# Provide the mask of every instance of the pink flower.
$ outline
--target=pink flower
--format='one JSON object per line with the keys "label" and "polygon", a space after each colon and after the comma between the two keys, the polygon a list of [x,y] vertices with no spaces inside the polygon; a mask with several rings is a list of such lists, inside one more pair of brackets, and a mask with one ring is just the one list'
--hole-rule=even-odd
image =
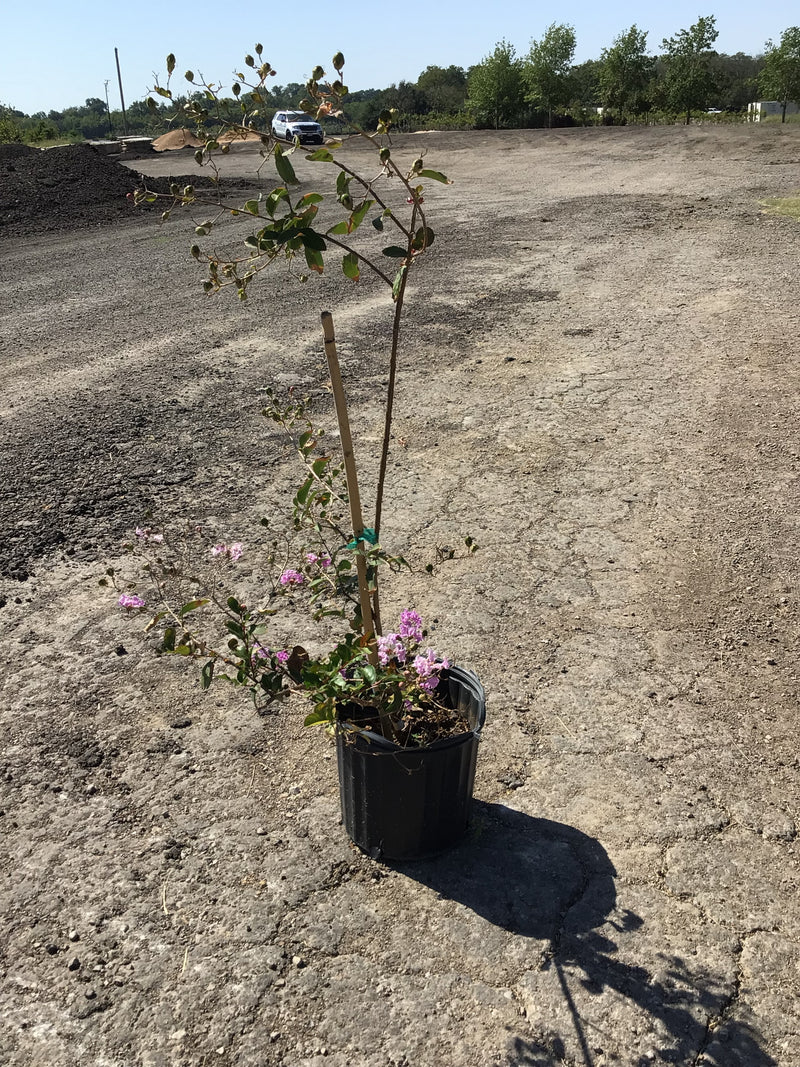
{"label": "pink flower", "polygon": [[244,545],[239,542],[235,542],[230,545],[222,543],[213,546],[210,551],[212,556],[226,558],[233,562],[237,562],[242,556],[244,549]]}
{"label": "pink flower", "polygon": [[137,595],[131,594],[122,594],[118,600],[118,605],[123,608],[131,610],[132,609],[138,609],[145,606],[145,601]]}
{"label": "pink flower", "polygon": [[378,658],[382,666],[386,666],[390,659],[394,658],[399,664],[404,664],[406,659],[407,653],[398,633],[390,633],[378,638]]}
{"label": "pink flower", "polygon": [[406,610],[401,612],[399,632],[401,637],[408,638],[416,642],[420,641],[423,635],[422,630],[423,628],[421,616],[414,610]]}
{"label": "pink flower", "polygon": [[296,585],[298,586],[303,584],[304,580],[303,574],[293,569],[286,569],[281,575],[279,580],[281,585],[285,587]]}
{"label": "pink flower", "polygon": [[135,536],[141,540],[158,543],[163,542],[163,534],[152,533],[150,528],[137,527],[135,530]]}
{"label": "pink flower", "polygon": [[286,650],[281,650],[276,653],[276,658],[279,663],[284,664],[288,661],[290,657],[290,653]]}
{"label": "pink flower", "polygon": [[435,650],[429,647],[424,655],[418,655],[414,658],[413,667],[418,676],[420,688],[429,692],[435,690],[438,685],[440,671],[449,667],[448,659],[437,660]]}
{"label": "pink flower", "polygon": [[326,556],[320,556],[313,552],[306,553],[306,559],[309,564],[317,564],[322,568],[328,568],[332,562],[330,557]]}

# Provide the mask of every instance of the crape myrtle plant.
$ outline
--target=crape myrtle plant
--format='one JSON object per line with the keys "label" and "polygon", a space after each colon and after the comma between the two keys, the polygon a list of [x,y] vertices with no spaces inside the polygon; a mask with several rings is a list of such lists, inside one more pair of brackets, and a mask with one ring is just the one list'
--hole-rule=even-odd
{"label": "crape myrtle plant", "polygon": [[[243,302],[261,271],[281,260],[302,283],[323,272],[333,259],[353,283],[366,271],[381,280],[393,305],[384,419],[371,527],[364,524],[344,392],[340,378],[331,314],[322,312],[323,334],[339,427],[341,462],[326,450],[324,432],[311,421],[309,400],[267,392],[266,414],[292,439],[305,476],[293,499],[289,534],[273,540],[266,556],[269,577],[254,603],[224,592],[229,571],[246,551],[241,542],[206,544],[204,530],[195,527],[178,539],[140,526],[131,550],[143,555],[152,600],[140,596],[135,583],[120,584],[112,569],[107,576],[120,591],[119,606],[132,613],[156,607],[148,628],[160,634],[160,651],[200,660],[203,687],[218,678],[249,689],[260,710],[297,689],[309,693],[314,706],[305,723],[333,723],[342,708],[374,708],[375,729],[401,744],[421,744],[459,728],[456,715],[436,699],[436,688],[449,662],[424,645],[423,621],[415,610],[402,611],[396,631],[382,632],[378,572],[403,568],[407,561],[382,550],[380,536],[392,427],[402,318],[409,274],[435,241],[423,204],[426,182],[450,184],[444,174],[426,167],[421,154],[405,166],[396,161],[391,136],[394,111],[381,112],[375,133],[354,126],[346,139],[358,138],[374,150],[369,167],[356,168],[337,154],[344,140],[330,140],[304,157],[321,168],[318,188],[300,193],[292,157],[302,150],[300,142],[280,143],[264,125],[272,109],[267,81],[276,74],[258,46],[244,60],[252,75],[237,71],[229,92],[188,70],[184,78],[201,90],[183,105],[183,119],[192,121],[203,143],[195,162],[212,170],[212,194],[173,184],[168,195],[143,187],[136,194],[137,202],[165,201],[164,220],[178,207],[195,213],[194,258],[206,266],[205,293],[232,289]],[[257,131],[263,158],[273,164],[279,180],[274,188],[240,203],[223,200],[217,158],[229,151],[231,141]],[[301,644],[282,647],[269,640],[277,610],[286,605],[307,607],[316,622],[335,617],[348,623],[330,650],[312,655]],[[333,56],[334,78],[315,67],[300,107],[318,118],[344,121],[343,55]],[[221,252],[213,241],[220,223],[231,218],[245,225],[240,253]],[[167,81],[152,92],[171,101],[175,56],[167,56]],[[222,625],[209,637],[209,617]],[[476,551],[473,539],[465,538],[467,552]],[[197,561],[215,564],[211,575]]]}

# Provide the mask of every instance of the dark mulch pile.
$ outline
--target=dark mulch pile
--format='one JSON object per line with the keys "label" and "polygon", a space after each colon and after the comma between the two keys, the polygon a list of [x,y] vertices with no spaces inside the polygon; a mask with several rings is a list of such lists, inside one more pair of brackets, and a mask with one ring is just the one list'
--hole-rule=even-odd
{"label": "dark mulch pile", "polygon": [[[24,145],[4,144],[0,146],[0,238],[21,237],[51,232],[61,232],[95,226],[141,215],[143,210],[163,210],[164,205],[155,205],[149,209],[136,206],[128,197],[141,183],[141,176],[88,145],[72,145],[45,150],[31,149]],[[211,186],[210,180],[195,174],[174,176],[180,185],[191,184],[198,188]],[[158,192],[168,192],[170,179],[148,179],[148,187]],[[238,189],[249,185],[240,179],[235,184]]]}

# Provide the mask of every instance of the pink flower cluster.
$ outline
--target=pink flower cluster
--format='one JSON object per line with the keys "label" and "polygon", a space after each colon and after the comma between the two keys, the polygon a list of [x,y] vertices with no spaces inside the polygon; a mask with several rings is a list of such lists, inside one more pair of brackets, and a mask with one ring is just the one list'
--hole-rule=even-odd
{"label": "pink flower cluster", "polygon": [[398,664],[404,664],[407,656],[407,651],[403,643],[400,635],[396,633],[390,633],[378,638],[378,655],[379,661],[382,666],[386,666],[390,659],[394,659]]}
{"label": "pink flower cluster", "polygon": [[404,638],[409,638],[416,642],[421,641],[423,634],[423,626],[421,617],[416,611],[408,609],[401,612],[399,632],[400,636]]}
{"label": "pink flower cluster", "polygon": [[285,587],[292,586],[298,586],[304,584],[304,575],[299,571],[289,568],[282,573],[279,580],[281,585]]}
{"label": "pink flower cluster", "polygon": [[242,556],[244,549],[243,543],[235,542],[228,545],[223,542],[212,547],[211,552],[211,556],[226,558],[233,562],[237,562]]}
{"label": "pink flower cluster", "polygon": [[306,559],[309,564],[317,564],[322,568],[326,568],[330,566],[332,561],[329,556],[320,556],[313,552],[306,553]]}
{"label": "pink flower cluster", "polygon": [[420,687],[429,692],[433,691],[438,685],[440,671],[449,667],[448,659],[437,660],[435,649],[428,648],[424,656],[419,654],[414,658],[413,667],[420,680]]}
{"label": "pink flower cluster", "polygon": [[137,595],[133,594],[123,594],[119,597],[118,602],[119,606],[129,610],[141,608],[145,606],[145,601]]}
{"label": "pink flower cluster", "polygon": [[[409,609],[401,612],[399,632],[387,634],[378,638],[378,656],[381,666],[387,666],[391,660],[401,666],[405,664],[423,636],[423,624],[421,616],[415,611]],[[415,655],[411,663],[411,667],[417,676],[420,688],[429,692],[435,690],[438,684],[441,670],[449,667],[449,661],[445,659],[438,659],[434,649],[428,648],[425,653]]]}

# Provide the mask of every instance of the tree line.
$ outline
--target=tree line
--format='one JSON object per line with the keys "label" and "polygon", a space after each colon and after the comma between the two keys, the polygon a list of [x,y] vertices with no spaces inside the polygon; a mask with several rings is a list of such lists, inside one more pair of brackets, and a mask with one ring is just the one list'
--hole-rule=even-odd
{"label": "tree line", "polygon": [[573,26],[553,23],[539,40],[533,40],[527,55],[519,57],[510,43],[502,40],[485,59],[468,73],[468,103],[472,114],[491,127],[583,123],[599,115],[607,122],[692,120],[694,113],[712,111],[740,115],[755,98],[780,100],[784,120],[788,102],[800,100],[800,29],[794,26],[784,31],[778,44],[768,41],[762,54],[754,57],[741,53],[726,56],[713,50],[718,33],[714,16],[702,16],[693,25],[663,40],[661,54],[648,54],[647,33],[634,25],[614,39],[597,59],[574,65],[576,38]]}
{"label": "tree line", "polygon": [[[373,128],[381,111],[390,106],[400,112],[399,128],[503,128],[602,123],[691,121],[694,115],[712,110],[721,114],[741,115],[755,98],[779,100],[784,121],[789,101],[800,102],[800,27],[786,28],[777,44],[767,40],[763,53],[726,55],[713,50],[718,36],[715,16],[702,16],[692,25],[663,40],[660,53],[652,54],[647,48],[647,33],[634,25],[616,37],[598,58],[575,65],[576,35],[572,25],[552,23],[539,40],[532,40],[527,54],[518,56],[513,45],[502,39],[482,61],[470,68],[429,65],[414,82],[401,81],[384,89],[366,89],[349,94],[348,107],[352,121],[365,128]],[[57,139],[97,139],[128,134],[156,135],[175,122],[175,107],[191,99],[187,95],[170,105],[139,100],[128,106],[125,113],[109,110],[102,98],[88,98],[84,105],[30,115],[0,104],[0,140],[33,143]],[[304,83],[270,86],[270,97],[275,109],[296,107],[305,94]]]}

